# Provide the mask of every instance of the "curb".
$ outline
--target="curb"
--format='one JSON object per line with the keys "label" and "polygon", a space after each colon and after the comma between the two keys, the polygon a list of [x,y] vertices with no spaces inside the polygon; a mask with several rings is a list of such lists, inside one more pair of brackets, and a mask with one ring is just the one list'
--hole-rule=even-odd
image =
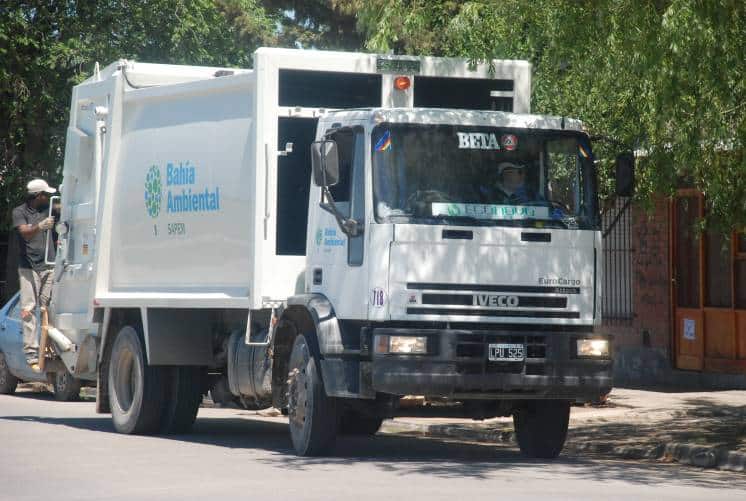
{"label": "curb", "polygon": [[[678,443],[659,443],[654,445],[620,446],[605,442],[598,443],[568,444],[565,451],[591,453],[619,459],[636,460],[664,460],[704,468],[710,468],[738,472],[746,472],[746,453],[729,450],[723,447],[715,447]],[[514,431],[492,429],[481,429],[466,425],[451,424],[445,425],[428,425],[394,420],[385,421],[380,431],[385,434],[399,434],[438,438],[443,438],[484,443],[495,443],[516,444]]]}

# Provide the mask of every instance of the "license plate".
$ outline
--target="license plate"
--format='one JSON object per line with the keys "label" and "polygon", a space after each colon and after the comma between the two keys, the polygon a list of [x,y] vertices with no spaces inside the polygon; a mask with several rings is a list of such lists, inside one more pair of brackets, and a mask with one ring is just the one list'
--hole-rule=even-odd
{"label": "license plate", "polygon": [[489,361],[508,362],[522,362],[525,358],[525,349],[523,344],[489,344]]}

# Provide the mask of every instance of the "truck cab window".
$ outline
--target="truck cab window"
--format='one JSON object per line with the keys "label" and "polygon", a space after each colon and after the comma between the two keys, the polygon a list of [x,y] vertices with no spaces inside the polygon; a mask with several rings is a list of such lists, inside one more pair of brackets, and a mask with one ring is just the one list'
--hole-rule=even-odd
{"label": "truck cab window", "polygon": [[350,217],[351,184],[354,146],[354,135],[352,129],[343,129],[331,134],[330,139],[334,140],[337,144],[339,164],[339,179],[338,183],[330,188],[331,194],[337,204],[339,209],[345,216]]}
{"label": "truck cab window", "polygon": [[[328,135],[333,140],[337,143],[339,167],[339,180],[337,184],[329,189],[340,212],[346,217],[351,217],[360,223],[364,223],[365,213],[364,179],[365,155],[364,151],[365,137],[362,128],[345,128]],[[361,266],[364,253],[363,246],[364,241],[362,234],[355,237],[348,237],[348,264],[352,266]]]}

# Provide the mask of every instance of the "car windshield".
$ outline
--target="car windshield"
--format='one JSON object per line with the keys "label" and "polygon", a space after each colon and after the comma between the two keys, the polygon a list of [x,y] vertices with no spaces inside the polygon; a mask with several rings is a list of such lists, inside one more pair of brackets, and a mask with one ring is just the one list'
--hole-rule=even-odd
{"label": "car windshield", "polygon": [[590,146],[586,135],[580,133],[472,126],[381,123],[372,131],[372,154],[375,212],[377,221],[432,224],[466,224],[481,225],[540,226],[577,229],[595,229],[597,225],[596,183]]}

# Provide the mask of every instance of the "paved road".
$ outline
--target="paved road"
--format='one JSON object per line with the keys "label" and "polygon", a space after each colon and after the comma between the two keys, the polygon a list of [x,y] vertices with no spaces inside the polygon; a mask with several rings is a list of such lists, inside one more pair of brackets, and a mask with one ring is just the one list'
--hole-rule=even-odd
{"label": "paved road", "polygon": [[306,459],[293,456],[285,424],[276,419],[262,419],[249,412],[225,409],[201,409],[194,432],[188,436],[158,437],[123,436],[112,432],[109,416],[95,414],[93,402],[59,403],[46,394],[21,392],[15,396],[0,396],[0,499],[163,500],[219,499],[368,500],[425,499],[429,500],[530,499],[709,499],[746,499],[746,475],[656,463],[619,462],[577,456],[565,457],[550,463],[522,459],[513,447],[450,443],[435,440],[392,436],[341,440],[334,457]]}

